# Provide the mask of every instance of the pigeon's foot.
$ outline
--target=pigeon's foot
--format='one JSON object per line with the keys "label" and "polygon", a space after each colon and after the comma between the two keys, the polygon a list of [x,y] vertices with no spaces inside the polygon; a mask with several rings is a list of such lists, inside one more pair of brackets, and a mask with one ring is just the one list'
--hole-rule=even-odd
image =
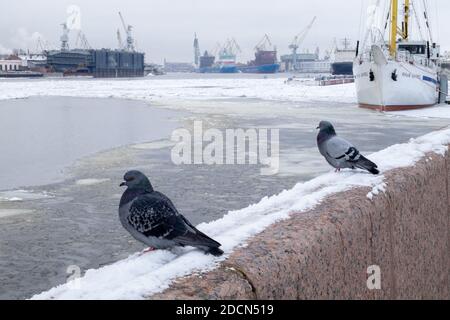
{"label": "pigeon's foot", "polygon": [[155,251],[158,249],[151,247],[148,248],[142,251],[142,255],[143,254],[151,252]]}
{"label": "pigeon's foot", "polygon": [[335,171],[335,173],[337,173],[341,171],[340,167],[339,169],[338,167]]}

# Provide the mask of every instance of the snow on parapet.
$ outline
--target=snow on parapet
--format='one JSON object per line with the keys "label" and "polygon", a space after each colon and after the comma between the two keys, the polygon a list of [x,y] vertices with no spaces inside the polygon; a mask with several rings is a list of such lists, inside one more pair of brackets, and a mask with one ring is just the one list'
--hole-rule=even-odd
{"label": "snow on parapet", "polygon": [[[226,254],[220,258],[214,258],[192,248],[178,248],[171,251],[162,250],[142,255],[136,254],[126,259],[96,270],[88,270],[82,278],[54,288],[33,297],[33,299],[143,299],[147,296],[163,291],[177,278],[197,272],[213,269],[236,248],[244,246],[249,238],[259,233],[275,222],[286,219],[292,214],[299,214],[318,205],[324,198],[332,194],[360,186],[370,187],[379,192],[385,189],[384,175],[374,176],[361,171],[344,170],[340,173],[331,172],[304,183],[299,183],[293,188],[278,195],[264,198],[258,203],[241,210],[230,212],[222,218],[213,222],[200,224],[198,228],[220,242]],[[431,133],[416,139],[411,139],[408,143],[395,145],[373,154],[369,158],[379,165],[381,172],[396,168],[412,166],[429,152],[444,155],[450,142],[450,128]]]}
{"label": "snow on parapet", "polygon": [[376,196],[380,194],[380,192],[381,192],[385,193],[386,191],[387,184],[385,183],[381,183],[377,185],[375,185],[372,189],[372,191],[367,194],[367,198],[368,198],[371,200],[373,200],[374,196]]}
{"label": "snow on parapet", "polygon": [[0,100],[24,98],[35,96],[60,96],[98,98],[119,98],[149,101],[163,101],[173,99],[206,100],[215,99],[244,98],[283,101],[305,102],[312,101],[328,101],[356,103],[354,85],[348,84],[329,87],[293,86],[284,84],[285,79],[279,78],[269,79],[154,79],[144,79],[126,80],[88,79],[80,80],[67,79],[31,81],[12,81],[2,82],[0,89]]}

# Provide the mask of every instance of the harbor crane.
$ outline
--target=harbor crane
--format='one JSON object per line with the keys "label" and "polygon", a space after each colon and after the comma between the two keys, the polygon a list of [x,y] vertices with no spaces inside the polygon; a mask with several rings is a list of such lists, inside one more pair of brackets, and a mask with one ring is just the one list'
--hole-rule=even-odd
{"label": "harbor crane", "polygon": [[218,54],[222,47],[221,43],[217,42],[215,46],[212,51],[211,50],[212,55],[216,56]]}
{"label": "harbor crane", "polygon": [[242,51],[239,45],[235,39],[236,38],[232,38],[230,41],[230,45],[234,53],[235,52],[241,53]]}
{"label": "harbor crane", "polygon": [[237,54],[242,52],[239,46],[234,38],[228,38],[223,46],[220,46],[218,50],[219,60],[226,59],[224,60],[228,60],[232,59],[235,62]]}
{"label": "harbor crane", "polygon": [[120,11],[119,14],[119,15],[124,29],[127,37],[126,38],[126,50],[131,51],[135,51],[135,42],[132,36],[132,31],[133,27],[131,25],[127,25]]}
{"label": "harbor crane", "polygon": [[75,46],[78,48],[80,45],[80,48],[88,50],[92,48],[91,47],[84,33],[80,30],[79,30],[76,41]]}
{"label": "harbor crane", "polygon": [[267,48],[267,46],[272,47],[273,47],[272,43],[268,35],[266,33],[263,38],[261,40],[255,47],[255,50],[258,51],[265,51]]}
{"label": "harbor crane", "polygon": [[61,46],[61,51],[65,51],[69,50],[69,28],[68,28],[66,23],[63,23],[62,25],[63,29],[63,33],[61,37],[60,36]]}
{"label": "harbor crane", "polygon": [[297,51],[300,46],[303,42],[311,29],[315,22],[317,17],[315,16],[310,23],[303,31],[296,35],[289,47],[292,51],[292,70],[297,71],[298,69],[298,62],[297,64],[298,58]]}
{"label": "harbor crane", "polygon": [[49,42],[48,41],[43,39],[40,37],[38,37],[36,45],[36,52],[40,53],[41,52],[49,51],[52,48],[55,46],[51,46]]}
{"label": "harbor crane", "polygon": [[227,41],[222,50],[227,53],[232,55],[236,55],[237,53],[241,53],[242,51],[236,40],[233,38],[229,39],[227,39]]}

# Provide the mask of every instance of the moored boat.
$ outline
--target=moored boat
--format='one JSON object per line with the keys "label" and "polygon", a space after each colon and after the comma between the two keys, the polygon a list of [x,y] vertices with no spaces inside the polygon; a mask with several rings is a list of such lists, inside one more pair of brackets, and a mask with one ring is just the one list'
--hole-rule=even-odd
{"label": "moored boat", "polygon": [[[411,9],[411,0],[405,0],[403,8],[404,16],[400,29],[398,25],[398,0],[391,0],[389,14],[390,22],[390,39],[387,44],[383,39],[383,33],[373,29],[367,31],[371,33],[372,44],[370,46],[363,43],[362,47],[353,64],[358,102],[361,107],[384,111],[392,111],[413,109],[431,106],[437,104],[439,97],[439,74],[440,68],[439,45],[433,42],[430,30],[426,39],[412,40],[409,33]],[[428,20],[425,7],[424,18]],[[424,25],[429,26],[429,22],[425,21]],[[367,39],[369,35],[364,38]]]}
{"label": "moored boat", "polygon": [[199,68],[198,71],[200,73],[238,73],[239,71],[236,65],[215,65],[210,67]]}
{"label": "moored boat", "polygon": [[[238,65],[239,72],[246,73],[254,73],[269,74],[278,72],[280,68],[280,65],[277,61],[277,50],[272,44],[268,36],[269,35],[265,35],[255,48],[255,60],[251,61],[245,65]],[[269,49],[266,47],[273,47]]]}
{"label": "moored boat", "polygon": [[254,65],[238,66],[238,70],[243,73],[251,73],[270,74],[275,73],[279,71],[280,65],[275,63],[274,64]]}
{"label": "moored boat", "polygon": [[238,68],[236,64],[236,60],[237,52],[240,52],[240,48],[235,39],[228,39],[224,46],[219,50],[219,57],[217,61],[215,61],[215,56],[210,54],[206,50],[203,56],[199,57],[199,62],[198,73],[237,73],[239,72]]}
{"label": "moored boat", "polygon": [[342,40],[343,48],[339,48],[336,43],[332,56],[331,71],[332,75],[353,75],[353,61],[356,53],[355,49],[350,47],[350,40],[346,38]]}

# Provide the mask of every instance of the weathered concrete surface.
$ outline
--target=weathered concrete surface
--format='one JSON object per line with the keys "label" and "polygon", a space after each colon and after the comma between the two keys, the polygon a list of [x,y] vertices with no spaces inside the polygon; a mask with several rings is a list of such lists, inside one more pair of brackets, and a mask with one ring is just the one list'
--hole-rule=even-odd
{"label": "weathered concrete surface", "polygon": [[[412,167],[385,172],[387,187],[386,193],[375,197],[372,201],[367,198],[368,188],[358,188],[330,196],[314,209],[307,212],[292,214],[291,218],[275,225],[250,240],[246,248],[238,249],[216,270],[200,275],[194,275],[178,280],[165,292],[149,297],[153,299],[450,299],[450,204],[449,181],[450,175],[449,158],[431,154]],[[367,285],[367,267],[377,264],[381,269],[381,290],[368,290]]]}

